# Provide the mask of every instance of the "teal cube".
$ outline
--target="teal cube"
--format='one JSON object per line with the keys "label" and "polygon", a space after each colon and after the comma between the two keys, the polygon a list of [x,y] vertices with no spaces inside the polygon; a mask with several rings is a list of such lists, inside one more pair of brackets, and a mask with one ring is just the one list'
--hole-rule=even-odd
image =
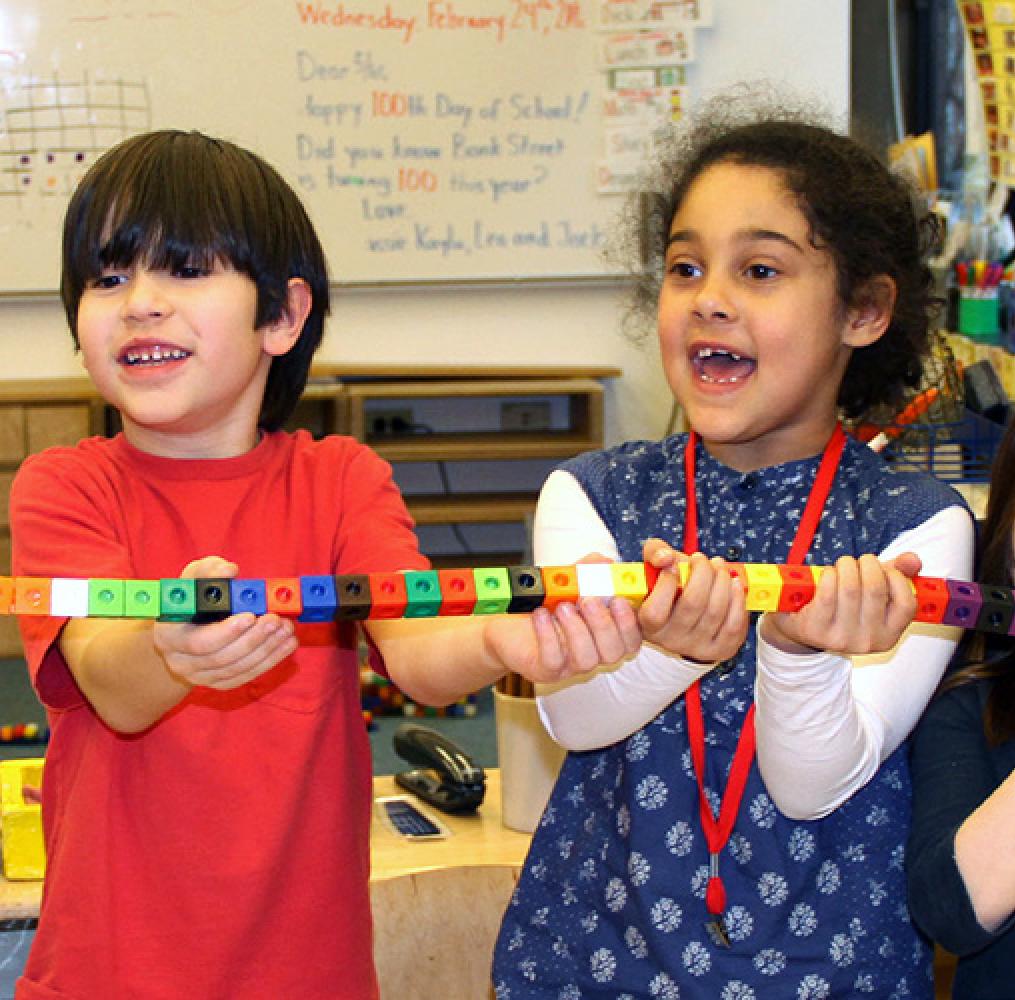
{"label": "teal cube", "polygon": [[439,579],[436,571],[411,571],[404,574],[406,583],[407,603],[404,617],[411,618],[436,616],[439,612],[442,599]]}
{"label": "teal cube", "polygon": [[159,620],[173,622],[191,622],[195,620],[197,609],[196,581],[192,579],[161,579],[160,584],[160,607]]}

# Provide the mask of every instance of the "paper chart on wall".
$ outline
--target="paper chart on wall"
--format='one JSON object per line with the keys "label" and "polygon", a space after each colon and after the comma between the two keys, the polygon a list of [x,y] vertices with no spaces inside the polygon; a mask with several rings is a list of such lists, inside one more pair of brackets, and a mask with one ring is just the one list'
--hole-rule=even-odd
{"label": "paper chart on wall", "polygon": [[603,154],[597,170],[597,190],[603,194],[631,190],[637,185],[639,174],[657,132],[680,120],[692,101],[687,70],[695,61],[695,29],[713,25],[712,0],[599,0],[598,23],[600,34],[599,63],[604,75],[603,120]]}
{"label": "paper chart on wall", "polygon": [[987,132],[990,174],[993,179],[1008,186],[1015,186],[1015,3],[1010,0],[961,0],[960,10],[972,50],[975,73],[981,96]]}

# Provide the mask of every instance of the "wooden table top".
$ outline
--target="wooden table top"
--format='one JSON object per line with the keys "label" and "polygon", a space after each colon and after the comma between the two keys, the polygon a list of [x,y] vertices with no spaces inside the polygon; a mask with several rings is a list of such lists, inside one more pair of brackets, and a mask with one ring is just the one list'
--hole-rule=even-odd
{"label": "wooden table top", "polygon": [[[371,833],[372,881],[439,868],[506,865],[521,867],[530,842],[530,835],[505,828],[501,822],[500,773],[498,769],[487,769],[487,790],[484,803],[476,813],[456,816],[442,813],[424,804],[424,808],[438,817],[451,830],[451,836],[442,840],[415,842],[399,837],[384,824],[375,807]],[[38,917],[43,881],[9,881],[0,876],[0,919]],[[392,776],[374,777],[374,797],[405,793],[395,784]]]}
{"label": "wooden table top", "polygon": [[[501,821],[500,772],[496,769],[487,769],[487,790],[483,805],[474,813],[465,815],[449,815],[423,804],[423,808],[434,815],[450,829],[451,836],[442,840],[414,842],[398,836],[381,821],[375,807],[371,838],[372,881],[438,868],[508,865],[521,867],[530,844],[531,835],[506,828]],[[374,778],[374,796],[405,794],[395,783],[392,775]]]}

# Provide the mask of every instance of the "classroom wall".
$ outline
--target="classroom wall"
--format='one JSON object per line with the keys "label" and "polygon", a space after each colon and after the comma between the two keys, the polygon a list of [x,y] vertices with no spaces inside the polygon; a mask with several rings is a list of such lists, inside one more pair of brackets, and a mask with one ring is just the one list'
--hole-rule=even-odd
{"label": "classroom wall", "polygon": [[[633,437],[656,437],[666,429],[671,403],[651,337],[643,346],[635,346],[618,332],[624,289],[620,282],[606,280],[593,284],[520,282],[516,285],[388,286],[340,289],[319,358],[326,361],[462,363],[599,364],[621,367],[625,375],[608,389],[606,435],[610,443]],[[849,86],[849,0],[772,0],[762,5],[747,5],[735,0],[714,0],[715,27],[699,32],[691,80],[698,93],[706,95],[741,80],[770,80],[800,93],[817,95],[835,114],[847,115]],[[0,298],[0,378],[33,378],[81,374],[56,297],[32,299]]]}

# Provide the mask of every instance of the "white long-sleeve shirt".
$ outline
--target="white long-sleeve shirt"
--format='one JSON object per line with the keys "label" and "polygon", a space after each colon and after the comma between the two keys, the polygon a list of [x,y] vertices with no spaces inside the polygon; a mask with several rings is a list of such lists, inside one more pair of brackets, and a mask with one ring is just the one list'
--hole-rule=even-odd
{"label": "white long-sleeve shirt", "polygon": [[[957,643],[958,629],[912,624],[894,650],[878,656],[850,657],[829,653],[787,654],[758,639],[755,697],[758,766],[772,799],[787,816],[808,820],[828,814],[863,786],[909,734],[941,678]],[[635,656],[589,675],[539,689],[537,703],[549,735],[568,750],[585,750],[610,745],[640,730],[709,669],[645,644]],[[619,554],[613,537],[573,475],[559,470],[550,476],[541,494],[534,527],[534,559],[541,565],[569,565],[594,551],[616,560]],[[970,515],[959,505],[945,509],[892,541],[878,556],[885,560],[911,550],[922,559],[921,575],[969,580],[973,562],[973,533]]]}

